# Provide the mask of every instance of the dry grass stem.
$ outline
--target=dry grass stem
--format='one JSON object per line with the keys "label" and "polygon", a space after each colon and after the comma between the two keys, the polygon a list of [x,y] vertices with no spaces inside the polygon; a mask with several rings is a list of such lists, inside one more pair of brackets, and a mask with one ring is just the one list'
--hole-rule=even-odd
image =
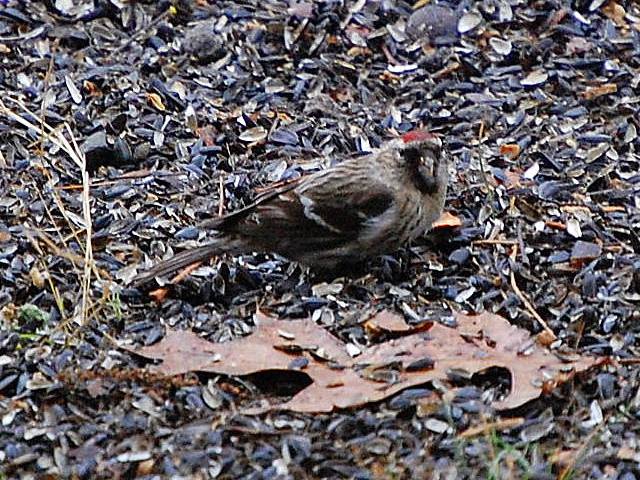
{"label": "dry grass stem", "polygon": [[[92,223],[90,201],[90,186],[89,175],[87,171],[85,158],[74,137],[70,126],[65,122],[63,131],[54,128],[46,123],[41,115],[41,125],[39,126],[25,119],[10,109],[0,99],[0,112],[19,124],[36,132],[42,137],[43,141],[48,140],[68,155],[78,168],[81,173],[82,183],[82,199],[83,219],[85,236],[84,243],[76,237],[84,252],[83,271],[79,278],[81,286],[80,317],[74,320],[81,324],[87,324],[91,307],[91,284],[92,274],[99,278],[97,270],[94,265],[91,239],[92,235]],[[39,118],[19,100],[7,96],[5,100],[14,104],[21,110],[34,118]],[[54,199],[61,213],[71,228],[72,233],[75,230],[60,198],[54,195]]]}

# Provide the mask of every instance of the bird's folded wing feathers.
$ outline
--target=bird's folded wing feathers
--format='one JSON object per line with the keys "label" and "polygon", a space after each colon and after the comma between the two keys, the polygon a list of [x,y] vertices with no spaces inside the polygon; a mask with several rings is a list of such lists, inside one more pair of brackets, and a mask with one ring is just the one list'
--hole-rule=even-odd
{"label": "bird's folded wing feathers", "polygon": [[342,195],[336,195],[335,190],[329,191],[321,188],[308,190],[298,194],[305,216],[336,235],[349,238],[355,238],[377,217],[382,215],[394,205],[394,197],[391,190],[382,185],[368,185],[366,189],[348,192],[348,198]]}
{"label": "bird's folded wing feathers", "polygon": [[[259,231],[263,234],[269,231],[277,232],[295,229],[302,235],[330,241],[355,239],[371,222],[394,206],[395,198],[391,189],[382,183],[358,182],[353,179],[342,189],[331,176],[326,177],[319,175],[316,181],[308,182],[295,181],[263,193],[251,205],[222,217],[205,221],[199,226],[224,232],[237,232],[251,236]],[[300,231],[301,226],[305,226],[304,231]]]}

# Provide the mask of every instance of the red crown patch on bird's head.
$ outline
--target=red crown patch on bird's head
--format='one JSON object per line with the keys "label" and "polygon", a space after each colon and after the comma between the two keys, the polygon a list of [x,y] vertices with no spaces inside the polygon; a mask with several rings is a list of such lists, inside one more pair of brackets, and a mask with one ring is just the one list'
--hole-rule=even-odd
{"label": "red crown patch on bird's head", "polygon": [[436,139],[438,136],[425,130],[412,130],[402,135],[402,139],[405,144],[416,142],[423,142]]}

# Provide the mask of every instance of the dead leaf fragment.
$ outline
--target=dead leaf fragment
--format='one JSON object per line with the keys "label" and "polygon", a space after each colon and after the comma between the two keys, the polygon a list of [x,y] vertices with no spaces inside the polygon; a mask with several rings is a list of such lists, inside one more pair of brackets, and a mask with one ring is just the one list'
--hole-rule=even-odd
{"label": "dead leaf fragment", "polygon": [[155,465],[155,461],[153,458],[149,458],[149,459],[141,461],[137,466],[136,471],[136,476],[139,477],[150,475],[152,474],[154,465]]}
{"label": "dead leaf fragment", "polygon": [[517,144],[504,144],[500,146],[500,154],[503,155],[507,156],[513,159],[517,158],[520,154],[521,150],[520,146]]}
{"label": "dead leaf fragment", "polygon": [[521,185],[521,181],[522,173],[517,170],[508,169],[504,171],[506,179],[504,183],[507,188],[510,189],[519,188]]}
{"label": "dead leaf fragment", "polygon": [[611,0],[602,8],[602,12],[619,27],[625,27],[627,24],[625,20],[626,11],[624,7],[616,2]]}
{"label": "dead leaf fragment", "polygon": [[561,467],[565,467],[572,466],[575,462],[576,457],[578,456],[580,452],[579,449],[570,449],[566,450],[563,450],[556,452],[550,456],[549,461],[554,465]]}
{"label": "dead leaf fragment", "polygon": [[556,339],[555,335],[554,335],[547,330],[542,330],[536,337],[536,339],[537,343],[544,347],[547,347],[551,345]]}
{"label": "dead leaf fragment", "polygon": [[454,215],[449,212],[444,212],[437,220],[432,223],[432,229],[449,228],[457,228],[462,226],[462,222],[460,218]]}
{"label": "dead leaf fragment", "polygon": [[199,137],[204,143],[207,147],[214,146],[216,143],[217,130],[211,125],[207,125],[197,129],[197,133]]}
{"label": "dead leaf fragment", "polygon": [[38,268],[34,265],[29,272],[30,277],[33,285],[39,289],[40,289],[44,288],[45,284],[45,280],[43,275]]}
{"label": "dead leaf fragment", "polygon": [[83,88],[87,93],[88,95],[93,97],[97,97],[102,95],[102,93],[99,87],[94,83],[88,80],[83,81]]}
{"label": "dead leaf fragment", "polygon": [[164,287],[160,287],[160,288],[154,290],[148,293],[149,297],[153,299],[157,304],[163,304],[166,299],[169,292],[168,288]]}
{"label": "dead leaf fragment", "polygon": [[[122,347],[145,358],[161,361],[159,365],[148,367],[154,372],[167,375],[176,375],[194,371],[201,371],[232,375],[245,375],[277,370],[288,370],[294,359],[304,359],[308,362],[303,372],[312,380],[311,384],[284,403],[273,405],[267,409],[283,409],[302,412],[328,412],[338,409],[357,407],[384,399],[407,388],[447,377],[451,370],[464,370],[471,375],[497,366],[511,374],[511,390],[501,401],[493,402],[497,409],[512,409],[538,397],[541,393],[570,378],[575,374],[602,363],[597,358],[576,356],[573,360],[563,360],[533,341],[527,331],[516,327],[500,316],[486,313],[475,316],[456,314],[457,328],[451,328],[435,322],[427,332],[412,333],[368,348],[355,358],[350,356],[344,343],[329,333],[310,319],[282,321],[260,314],[256,315],[256,330],[249,336],[224,343],[212,343],[191,332],[168,329],[164,338],[158,344],[138,349]],[[261,413],[264,409],[252,409],[249,413]],[[286,339],[280,334],[287,331]]]}
{"label": "dead leaf fragment", "polygon": [[595,98],[617,92],[617,85],[614,83],[610,83],[588,88],[581,94],[586,100],[591,100]]}
{"label": "dead leaf fragment", "polygon": [[621,446],[616,455],[616,457],[622,460],[634,461],[636,462],[640,461],[640,455],[636,449],[628,443],[626,443]]}
{"label": "dead leaf fragment", "polygon": [[583,53],[589,51],[593,47],[592,43],[581,37],[572,37],[566,44],[566,50],[569,55],[573,55]]}
{"label": "dead leaf fragment", "polygon": [[164,111],[167,109],[166,108],[163,103],[161,98],[159,94],[153,93],[147,93],[147,98],[150,104],[155,108],[160,111]]}

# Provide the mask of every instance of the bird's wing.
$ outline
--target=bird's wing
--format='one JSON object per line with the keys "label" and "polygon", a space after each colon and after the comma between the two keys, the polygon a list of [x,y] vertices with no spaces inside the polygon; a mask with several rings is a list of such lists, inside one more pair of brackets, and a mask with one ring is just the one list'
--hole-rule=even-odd
{"label": "bird's wing", "polygon": [[393,207],[395,199],[394,192],[387,186],[370,178],[361,181],[348,175],[332,175],[323,180],[302,185],[291,193],[296,195],[302,209],[299,213],[318,225],[328,232],[344,238],[355,238],[376,219]]}
{"label": "bird's wing", "polygon": [[300,247],[313,244],[313,248],[330,248],[356,239],[366,227],[371,225],[371,221],[393,207],[395,198],[392,190],[382,183],[373,182],[371,178],[358,180],[350,171],[344,170],[339,167],[315,174],[299,184],[296,188],[281,193],[257,204],[254,210],[238,226],[238,231],[250,235],[262,235],[270,231],[275,238],[282,237],[282,232],[286,232],[300,243]]}
{"label": "bird's wing", "polygon": [[288,251],[294,248],[331,248],[355,239],[378,218],[395,207],[395,198],[393,190],[381,182],[375,181],[369,176],[360,179],[349,165],[350,161],[345,164],[313,174],[263,193],[253,204],[223,217],[205,222],[204,226],[228,234],[236,233],[247,239],[254,239],[255,243],[274,251],[286,241]]}

